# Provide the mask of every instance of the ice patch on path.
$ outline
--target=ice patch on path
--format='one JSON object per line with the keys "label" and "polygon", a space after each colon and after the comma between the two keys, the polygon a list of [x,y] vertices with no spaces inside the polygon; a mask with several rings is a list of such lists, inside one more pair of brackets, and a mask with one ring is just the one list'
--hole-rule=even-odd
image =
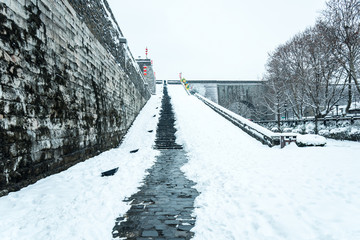
{"label": "ice patch on path", "polygon": [[195,232],[194,240],[220,239],[225,240],[229,239],[250,240],[266,239],[279,240],[300,239],[313,240],[318,239],[335,240],[360,239],[360,159],[360,143],[344,141],[327,140],[327,146],[320,148],[298,148],[294,143],[282,149],[278,148],[270,148],[258,142],[213,111],[203,103],[193,96],[188,96],[180,86],[169,86],[169,93],[171,97],[176,119],[177,137],[179,142],[188,153],[189,162],[182,169],[188,178],[197,183],[195,187],[200,193],[195,202],[196,225],[192,230]]}
{"label": "ice patch on path", "polygon": [[[145,174],[145,170],[152,166],[158,151],[152,149],[156,132],[149,133],[148,130],[156,130],[161,100],[158,94],[150,99],[134,122],[120,147],[103,153],[76,165],[63,172],[48,177],[19,191],[0,198],[0,240],[29,239],[34,240],[95,239],[112,239],[112,229],[118,216],[125,213],[131,207],[122,201],[126,197],[130,196],[137,191]],[[120,167],[114,176],[102,177],[100,173],[117,167]],[[136,148],[140,149],[135,155],[128,152]]]}

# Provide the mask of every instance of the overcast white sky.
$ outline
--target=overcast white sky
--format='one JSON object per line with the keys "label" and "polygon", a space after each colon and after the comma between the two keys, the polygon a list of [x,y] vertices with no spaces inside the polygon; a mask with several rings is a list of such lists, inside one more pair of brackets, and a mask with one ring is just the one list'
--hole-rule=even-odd
{"label": "overcast white sky", "polygon": [[145,48],[148,47],[149,51],[148,57],[154,61],[154,69],[157,79],[177,79],[180,71],[186,79],[206,79],[251,80],[260,79],[264,74],[268,53],[274,50],[279,45],[284,43],[297,33],[314,24],[316,19],[325,7],[325,0],[108,0],[117,21],[135,58],[145,57]]}

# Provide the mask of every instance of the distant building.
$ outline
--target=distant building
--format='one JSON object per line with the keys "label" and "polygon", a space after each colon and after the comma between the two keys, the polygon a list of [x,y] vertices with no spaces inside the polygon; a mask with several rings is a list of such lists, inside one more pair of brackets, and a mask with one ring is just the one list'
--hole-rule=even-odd
{"label": "distant building", "polygon": [[[190,85],[190,92],[197,93],[218,104],[246,118],[253,120],[273,120],[275,117],[273,113],[267,109],[267,107],[262,104],[262,97],[265,93],[266,89],[264,85],[264,81],[258,80],[201,80],[187,79],[187,81]],[[170,84],[180,84],[180,80],[163,80]]]}
{"label": "distant building", "polygon": [[151,59],[136,59],[137,62],[140,68],[143,73],[150,90],[152,94],[155,94],[156,92],[156,82],[155,75],[153,70],[152,63]]}

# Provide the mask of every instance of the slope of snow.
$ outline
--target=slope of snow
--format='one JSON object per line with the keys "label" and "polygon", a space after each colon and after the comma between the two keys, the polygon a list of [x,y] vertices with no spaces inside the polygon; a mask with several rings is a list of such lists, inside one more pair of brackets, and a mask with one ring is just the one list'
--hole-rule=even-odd
{"label": "slope of snow", "polygon": [[178,142],[183,145],[188,153],[189,161],[182,169],[191,180],[197,182],[196,189],[201,193],[196,199],[196,209],[194,214],[198,217],[194,229],[195,235],[194,240],[211,239],[239,239],[243,240],[266,239],[295,239],[324,239],[328,240],[337,239],[360,239],[360,144],[355,142],[327,140],[327,145],[323,147],[311,147],[299,148],[293,143],[283,149],[278,147],[270,148],[258,142],[227,121],[193,96],[188,96],[180,86],[169,86],[169,92],[175,110]]}
{"label": "slope of snow", "polygon": [[[159,95],[151,98],[137,117],[120,147],[110,150],[76,165],[63,172],[45,178],[19,191],[0,198],[0,240],[29,239],[33,240],[66,239],[112,239],[112,229],[115,224],[115,219],[121,214],[123,214],[131,207],[122,201],[137,191],[146,173],[145,170],[151,167],[155,160],[158,151],[151,149],[155,139],[155,131],[157,124],[161,100]],[[106,177],[101,177],[102,172],[116,167],[120,168],[114,176]],[[129,150],[140,149],[136,154],[130,154]],[[154,130],[151,134],[148,130]]]}
{"label": "slope of snow", "polygon": [[[280,135],[279,133],[275,133],[271,131],[266,128],[259,125],[229,110],[204,97],[198,94],[197,95],[197,96],[213,105],[222,111],[234,118],[238,120],[245,125],[250,127],[254,130],[266,136],[270,137],[274,136],[278,136]],[[255,134],[257,133],[255,132],[254,132]]]}
{"label": "slope of snow", "polygon": [[[249,240],[267,239],[306,240],[337,240],[360,239],[360,143],[328,140],[325,147],[313,147],[299,148],[293,143],[283,149],[276,147],[270,148],[253,139],[216,113],[195,97],[187,95],[181,86],[170,86],[169,91],[175,112],[178,142],[183,145],[188,154],[189,161],[182,169],[188,177],[197,183],[196,187],[201,194],[195,199],[197,221],[194,228],[195,240],[212,239],[226,240],[230,239]],[[151,98],[134,123],[121,146],[77,165],[61,173],[49,177],[19,191],[0,198],[0,240],[27,239],[33,240],[62,239],[112,239],[111,233],[117,217],[125,213],[130,208],[122,200],[137,191],[146,172],[152,165],[158,152],[152,149],[156,132],[148,133],[147,130],[155,130],[158,119],[153,117],[160,109],[160,95]],[[119,171],[112,177],[100,177],[102,172],[119,166]],[[128,152],[138,148],[138,152],[132,155]]]}

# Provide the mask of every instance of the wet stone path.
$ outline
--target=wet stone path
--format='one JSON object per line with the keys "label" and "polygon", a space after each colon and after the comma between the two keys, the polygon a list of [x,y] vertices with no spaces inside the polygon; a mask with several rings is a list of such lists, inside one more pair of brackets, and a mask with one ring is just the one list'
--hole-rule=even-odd
{"label": "wet stone path", "polygon": [[194,200],[199,194],[193,187],[194,183],[186,178],[184,174],[180,169],[187,161],[186,154],[181,145],[176,144],[175,140],[174,115],[168,94],[166,86],[164,86],[164,93],[162,103],[155,144],[155,148],[160,150],[161,154],[157,157],[157,161],[152,168],[148,170],[149,173],[144,180],[144,184],[137,193],[131,196],[128,200],[131,204],[131,208],[124,216],[117,219],[113,232],[113,237],[134,240],[155,239],[153,240],[167,239],[171,240],[190,239],[195,235],[191,231],[195,223],[195,219],[192,215]]}

